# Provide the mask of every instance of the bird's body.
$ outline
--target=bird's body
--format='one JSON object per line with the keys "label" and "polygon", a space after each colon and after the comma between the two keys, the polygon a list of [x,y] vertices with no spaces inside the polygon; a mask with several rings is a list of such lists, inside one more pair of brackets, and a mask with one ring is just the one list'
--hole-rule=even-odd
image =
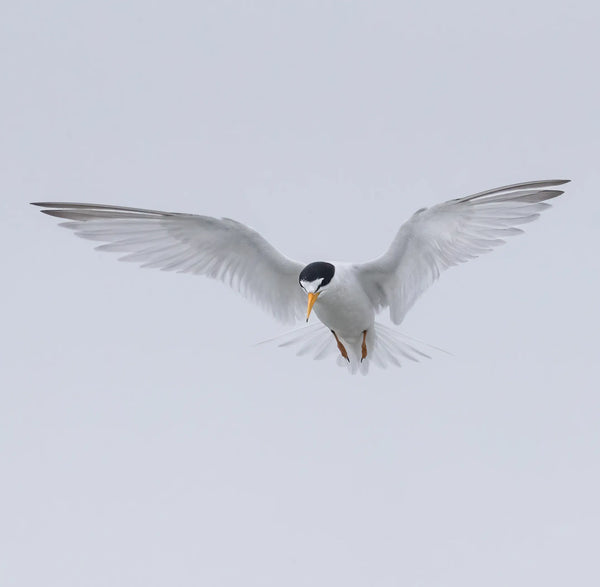
{"label": "bird's body", "polygon": [[357,276],[357,272],[352,264],[345,263],[334,263],[336,270],[334,279],[324,295],[320,296],[318,301],[315,305],[314,311],[321,322],[339,336],[347,341],[359,341],[363,332],[372,328],[375,320],[375,312],[372,304]]}
{"label": "bird's body", "polygon": [[414,359],[422,352],[401,340],[392,330],[375,323],[375,315],[384,308],[389,308],[392,322],[399,324],[419,296],[449,267],[476,257],[503,243],[503,238],[523,232],[517,226],[534,220],[549,206],[545,201],[561,195],[562,191],[548,188],[564,184],[569,180],[545,180],[502,187],[418,210],[399,230],[388,250],[378,259],[362,264],[314,262],[307,265],[287,259],[255,231],[234,220],[105,205],[55,202],[34,204],[47,208],[42,212],[68,220],[63,224],[84,238],[104,242],[100,250],[126,253],[121,259],[164,270],[199,274],[220,279],[263,306],[283,322],[300,318],[305,311],[307,322],[312,309],[319,319],[332,332],[327,345],[310,334],[309,343],[314,345],[316,358],[322,358],[334,344],[352,372],[366,372],[371,361],[382,366],[400,363],[399,357]]}
{"label": "bird's body", "polygon": [[351,368],[358,368],[362,360],[362,352],[363,332],[367,335],[365,342],[368,349],[373,349],[375,337],[375,312],[372,304],[357,276],[356,266],[346,263],[334,263],[336,269],[335,276],[325,294],[320,296],[314,307],[314,312],[322,323],[335,334],[348,354],[348,362]]}

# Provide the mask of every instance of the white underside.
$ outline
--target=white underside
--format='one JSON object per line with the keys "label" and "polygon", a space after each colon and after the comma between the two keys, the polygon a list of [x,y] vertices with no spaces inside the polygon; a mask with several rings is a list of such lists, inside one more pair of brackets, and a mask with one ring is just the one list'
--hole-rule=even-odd
{"label": "white underside", "polygon": [[335,275],[331,282],[319,297],[314,306],[313,311],[322,323],[330,329],[335,331],[338,336],[349,342],[362,342],[362,333],[372,328],[375,316],[374,307],[356,276],[353,266],[341,263],[335,263],[336,269]]}

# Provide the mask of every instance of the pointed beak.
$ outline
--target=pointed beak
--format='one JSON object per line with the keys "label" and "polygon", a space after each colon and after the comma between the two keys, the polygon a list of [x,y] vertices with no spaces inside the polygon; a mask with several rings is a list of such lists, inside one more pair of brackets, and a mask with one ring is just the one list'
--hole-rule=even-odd
{"label": "pointed beak", "polygon": [[308,304],[307,311],[306,322],[308,322],[310,314],[315,303],[319,295],[319,293],[308,293]]}

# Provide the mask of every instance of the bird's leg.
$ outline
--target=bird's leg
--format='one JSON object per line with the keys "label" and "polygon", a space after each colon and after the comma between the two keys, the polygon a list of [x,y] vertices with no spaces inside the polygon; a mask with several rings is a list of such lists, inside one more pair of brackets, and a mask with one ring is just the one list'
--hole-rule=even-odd
{"label": "bird's leg", "polygon": [[335,338],[337,343],[337,346],[343,358],[345,358],[348,362],[350,361],[346,350],[344,346],[340,340],[335,332],[336,331],[331,330],[331,331]]}
{"label": "bird's leg", "polygon": [[367,330],[363,330],[363,337],[361,349],[361,363],[367,356],[367,351],[366,340]]}

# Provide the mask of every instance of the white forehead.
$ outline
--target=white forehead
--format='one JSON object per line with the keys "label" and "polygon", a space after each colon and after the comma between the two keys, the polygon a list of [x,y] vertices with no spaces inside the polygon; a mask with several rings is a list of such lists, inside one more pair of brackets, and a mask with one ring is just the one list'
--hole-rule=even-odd
{"label": "white forehead", "polygon": [[324,278],[318,278],[318,279],[311,281],[301,280],[300,282],[301,286],[305,289],[307,293],[315,293],[318,288],[321,284]]}

